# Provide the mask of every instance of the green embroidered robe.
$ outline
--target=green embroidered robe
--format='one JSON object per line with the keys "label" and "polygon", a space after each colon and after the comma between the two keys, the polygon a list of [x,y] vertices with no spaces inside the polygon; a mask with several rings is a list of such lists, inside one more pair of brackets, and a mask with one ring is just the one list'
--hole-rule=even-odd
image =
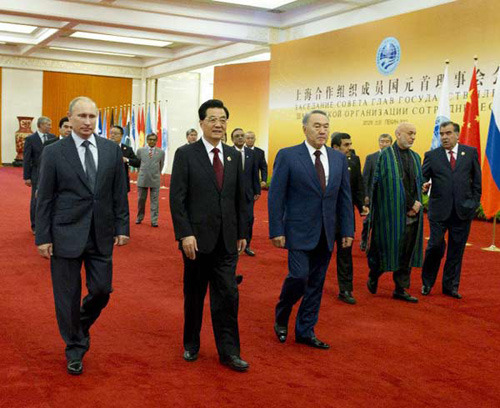
{"label": "green embroidered robe", "polygon": [[[380,261],[381,271],[395,271],[399,269],[399,263],[401,244],[406,226],[406,208],[402,169],[398,163],[394,148],[390,146],[381,151],[374,174],[371,202],[370,225],[370,244],[373,242],[378,250]],[[421,267],[423,256],[423,207],[418,216],[418,233],[410,265],[414,267]],[[422,194],[421,190],[423,181],[420,156],[410,149],[410,154],[413,160],[416,188],[419,200],[422,204]]]}

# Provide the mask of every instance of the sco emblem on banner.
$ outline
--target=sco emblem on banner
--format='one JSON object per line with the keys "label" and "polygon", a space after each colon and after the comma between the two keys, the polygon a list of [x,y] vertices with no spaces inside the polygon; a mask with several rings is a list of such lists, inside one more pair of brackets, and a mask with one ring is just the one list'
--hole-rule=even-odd
{"label": "sco emblem on banner", "polygon": [[377,51],[376,62],[379,72],[385,75],[388,75],[394,72],[399,64],[401,56],[401,47],[399,42],[396,38],[392,37],[386,37],[382,42],[379,47]]}

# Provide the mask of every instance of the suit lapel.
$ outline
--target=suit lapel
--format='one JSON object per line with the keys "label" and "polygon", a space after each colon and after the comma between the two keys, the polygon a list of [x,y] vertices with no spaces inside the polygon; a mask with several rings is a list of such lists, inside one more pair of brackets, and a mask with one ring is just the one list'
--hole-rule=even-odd
{"label": "suit lapel", "polygon": [[332,181],[334,180],[335,174],[340,174],[336,167],[338,162],[334,159],[334,155],[333,150],[331,150],[327,148],[327,152],[329,165],[329,177],[328,184],[327,184],[325,192],[330,188],[334,188],[332,187],[334,183]]}
{"label": "suit lapel", "polygon": [[61,141],[63,144],[63,154],[70,165],[71,168],[75,171],[82,182],[91,192],[92,190],[89,184],[84,170],[74,141],[72,136],[70,136]]}
{"label": "suit lapel", "polygon": [[304,142],[301,146],[298,156],[304,167],[307,173],[312,180],[314,185],[320,193],[321,191],[321,187],[317,173],[310,156],[307,147]]}
{"label": "suit lapel", "polygon": [[455,167],[455,171],[460,167],[466,156],[465,147],[464,149],[463,145],[459,144],[457,152],[456,162]]}
{"label": "suit lapel", "polygon": [[[217,181],[215,176],[215,172],[211,163],[208,155],[202,140],[201,139],[194,144],[194,149],[196,153],[197,159],[201,166],[207,173],[211,179],[217,189],[218,189]],[[224,153],[224,147],[223,149],[223,155]],[[225,174],[225,168],[224,171]]]}
{"label": "suit lapel", "polygon": [[441,146],[440,148],[439,146],[438,156],[440,161],[451,171],[452,171],[450,161],[448,157],[448,154],[446,149],[445,149]]}
{"label": "suit lapel", "polygon": [[103,176],[105,173],[105,163],[110,163],[111,161],[107,144],[100,138],[95,136],[96,144],[98,152],[97,174],[96,179],[95,191],[98,191],[98,187],[101,185]]}
{"label": "suit lapel", "polygon": [[[231,159],[230,154],[232,148],[231,147],[224,144],[222,144],[223,161],[224,165],[223,180],[223,184],[222,188],[224,188],[225,183],[224,182],[229,175],[235,165],[235,162]],[[238,150],[237,153],[241,155],[241,154]],[[245,153],[245,160],[246,158],[246,151]],[[233,149],[234,152],[237,149]],[[215,177],[215,173],[214,171],[214,175]],[[246,161],[245,164],[246,166]]]}

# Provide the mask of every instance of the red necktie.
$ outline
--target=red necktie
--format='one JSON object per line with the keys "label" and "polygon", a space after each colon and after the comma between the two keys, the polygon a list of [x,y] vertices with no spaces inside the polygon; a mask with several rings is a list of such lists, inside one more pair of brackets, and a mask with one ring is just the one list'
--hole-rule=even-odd
{"label": "red necktie", "polygon": [[322,163],[320,159],[321,151],[317,150],[313,153],[316,157],[315,162],[315,166],[319,179],[322,190],[324,192],[326,188],[326,180],[324,168]]}
{"label": "red necktie", "polygon": [[149,158],[151,159],[153,156],[153,149],[150,148],[149,151]]}
{"label": "red necktie", "polygon": [[454,154],[452,150],[449,151],[450,157],[450,161],[451,169],[454,170],[455,168],[456,162],[456,158],[455,160]]}
{"label": "red necktie", "polygon": [[213,162],[213,167],[215,172],[217,183],[220,192],[221,188],[222,190],[223,180],[223,166],[220,160],[218,153],[219,153],[219,149],[217,148],[213,148],[212,151],[214,153]]}

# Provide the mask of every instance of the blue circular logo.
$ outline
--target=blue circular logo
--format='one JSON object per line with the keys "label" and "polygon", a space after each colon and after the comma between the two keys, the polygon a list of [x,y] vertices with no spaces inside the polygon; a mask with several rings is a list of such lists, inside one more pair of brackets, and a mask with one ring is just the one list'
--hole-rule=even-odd
{"label": "blue circular logo", "polygon": [[377,51],[376,62],[379,72],[385,75],[388,75],[394,72],[399,64],[401,57],[401,49],[399,41],[393,37],[386,37],[382,42],[379,47]]}

